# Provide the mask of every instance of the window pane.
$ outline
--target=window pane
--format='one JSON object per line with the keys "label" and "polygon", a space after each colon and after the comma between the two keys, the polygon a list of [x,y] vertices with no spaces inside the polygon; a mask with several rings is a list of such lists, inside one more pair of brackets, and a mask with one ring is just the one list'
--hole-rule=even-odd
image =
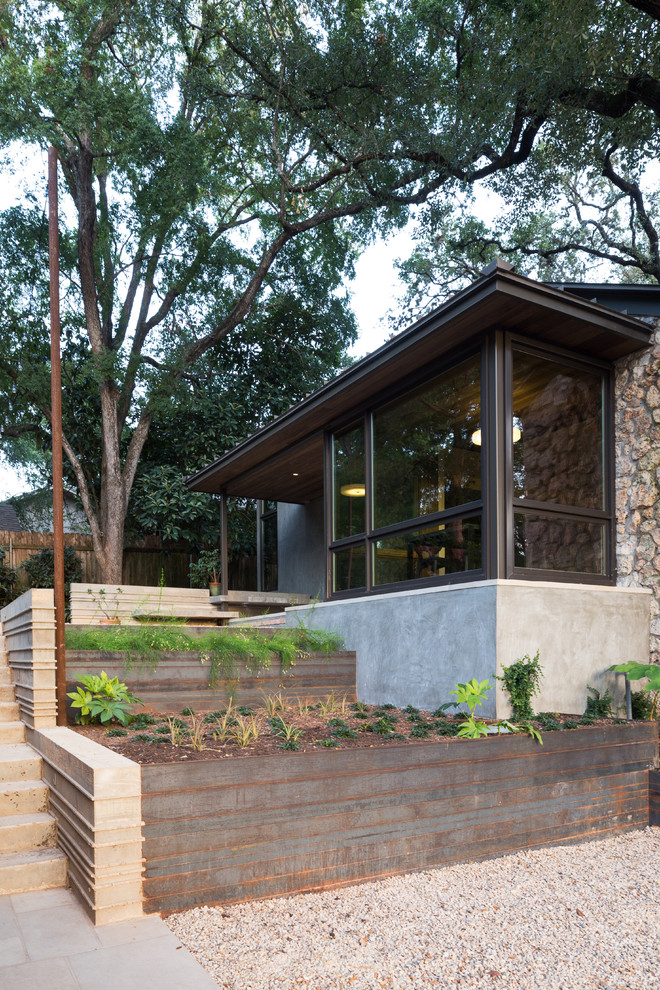
{"label": "window pane", "polygon": [[337,540],[365,532],[365,447],[363,426],[361,425],[334,436],[333,441],[333,471],[334,487],[333,538]]}
{"label": "window pane", "polygon": [[276,591],[278,586],[277,571],[278,564],[277,553],[278,548],[277,537],[277,513],[272,513],[262,519],[262,587],[264,591]]}
{"label": "window pane", "polygon": [[444,510],[481,498],[481,447],[471,438],[480,425],[480,358],[476,356],[416,391],[374,413],[374,524],[376,528]]}
{"label": "window pane", "polygon": [[479,569],[481,565],[481,517],[473,517],[465,520],[454,520],[443,525],[437,525],[376,541],[374,545],[375,565],[375,584],[379,585],[438,576]]}
{"label": "window pane", "polygon": [[514,459],[514,497],[596,509],[604,509],[603,406],[603,378],[601,374],[574,369],[546,359],[514,351],[513,359]]}
{"label": "window pane", "polygon": [[346,591],[365,587],[366,583],[365,556],[364,543],[358,546],[346,548],[333,552],[333,579],[334,591]]}
{"label": "window pane", "polygon": [[584,520],[569,520],[549,515],[528,512],[514,514],[514,531],[515,565],[519,567],[557,571],[587,573],[600,575],[605,573],[605,525]]}

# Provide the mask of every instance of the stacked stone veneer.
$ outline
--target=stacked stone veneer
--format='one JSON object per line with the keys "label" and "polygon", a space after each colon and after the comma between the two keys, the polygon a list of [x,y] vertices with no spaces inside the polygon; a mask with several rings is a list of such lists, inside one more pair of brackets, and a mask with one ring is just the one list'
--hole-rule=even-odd
{"label": "stacked stone veneer", "polygon": [[621,360],[617,365],[615,390],[617,551],[618,585],[630,587],[646,587],[652,590],[650,640],[651,660],[660,661],[660,320],[656,320],[654,338],[650,349]]}

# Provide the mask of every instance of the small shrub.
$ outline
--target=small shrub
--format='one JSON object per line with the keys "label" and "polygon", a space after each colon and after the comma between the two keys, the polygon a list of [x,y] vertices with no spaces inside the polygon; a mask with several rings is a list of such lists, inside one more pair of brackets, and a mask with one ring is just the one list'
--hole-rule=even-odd
{"label": "small shrub", "polygon": [[651,719],[653,710],[653,700],[651,696],[643,690],[631,692],[631,712],[633,720],[641,720],[645,721]]}
{"label": "small shrub", "polygon": [[[45,547],[37,553],[30,556],[22,566],[28,580],[28,588],[54,588],[54,549]],[[66,620],[70,622],[70,586],[72,582],[81,582],[83,577],[82,572],[82,566],[72,546],[64,546],[65,612]]]}
{"label": "small shrub", "polygon": [[128,733],[126,729],[120,727],[116,727],[111,729],[107,732],[107,737],[124,737],[128,735]]}
{"label": "small shrub", "polygon": [[117,677],[110,679],[103,670],[99,676],[89,675],[79,677],[81,686],[66,695],[72,700],[71,708],[77,709],[76,722],[83,725],[97,723],[105,724],[117,720],[123,725],[130,724],[132,717],[128,710],[132,704],[143,704],[138,698],[130,694],[125,683],[120,683]]}
{"label": "small shrub", "polygon": [[428,725],[424,725],[417,723],[411,730],[409,734],[411,738],[428,738],[430,729]]}
{"label": "small shrub", "polygon": [[339,738],[343,738],[354,739],[358,738],[358,733],[354,730],[350,728],[346,727],[346,728],[339,727],[333,731],[332,735]]}
{"label": "small shrub", "polygon": [[530,699],[538,693],[539,688],[543,675],[543,670],[539,661],[539,650],[532,659],[527,654],[509,666],[503,666],[503,672],[502,676],[495,675],[497,680],[502,681],[511,701],[514,721],[523,721],[532,719],[534,714]]}
{"label": "small shrub", "polygon": [[561,727],[564,730],[570,730],[578,728],[578,722],[574,720],[571,719],[564,721]]}
{"label": "small shrub", "polygon": [[139,733],[132,737],[134,741],[138,741],[150,743],[152,741],[152,737],[148,734],[144,733]]}
{"label": "small shrub", "polygon": [[561,729],[561,724],[558,719],[557,714],[558,713],[546,712],[536,714],[535,719],[545,731],[557,731]]}
{"label": "small shrub", "polygon": [[597,689],[587,685],[587,690],[591,693],[591,697],[588,697],[584,714],[584,716],[590,717],[594,719],[607,718],[612,717],[613,713],[612,707],[613,701],[613,697],[608,689],[603,696]]}
{"label": "small shrub", "polygon": [[16,570],[4,562],[7,555],[5,549],[0,549],[0,609],[12,602],[14,598],[14,588],[16,580]]}
{"label": "small shrub", "polygon": [[145,712],[141,712],[134,717],[131,724],[133,728],[138,729],[145,728],[156,724],[156,718],[150,714]]}
{"label": "small shrub", "polygon": [[329,738],[324,739],[315,741],[315,745],[322,746],[326,748],[340,748],[340,743],[337,739]]}

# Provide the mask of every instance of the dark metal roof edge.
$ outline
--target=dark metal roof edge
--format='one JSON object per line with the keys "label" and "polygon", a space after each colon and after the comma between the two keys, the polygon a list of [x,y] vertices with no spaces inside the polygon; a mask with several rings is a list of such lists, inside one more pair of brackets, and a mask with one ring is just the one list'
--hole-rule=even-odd
{"label": "dark metal roof edge", "polygon": [[582,311],[598,318],[592,321],[619,332],[643,345],[650,341],[651,328],[639,319],[617,312],[573,294],[569,296],[561,289],[525,277],[499,267],[495,268],[418,320],[409,327],[345,370],[242,442],[205,467],[185,479],[189,488],[204,483],[211,475],[292,422],[315,409],[331,394],[358,382],[385,362],[395,359],[397,352],[407,349],[412,339],[419,340],[497,291],[509,291],[516,297],[547,301],[560,311],[565,310]]}

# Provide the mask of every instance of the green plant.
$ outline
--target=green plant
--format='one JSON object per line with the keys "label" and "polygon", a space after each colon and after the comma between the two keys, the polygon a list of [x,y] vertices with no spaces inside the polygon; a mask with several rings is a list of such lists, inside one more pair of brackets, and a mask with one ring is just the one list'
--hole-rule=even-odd
{"label": "green plant", "polygon": [[270,720],[270,724],[274,734],[283,739],[282,749],[295,750],[300,748],[299,739],[303,734],[303,730],[287,722],[280,716]]}
{"label": "green plant", "polygon": [[119,619],[118,613],[119,609],[119,602],[122,591],[121,587],[116,587],[114,594],[109,594],[103,586],[96,594],[91,588],[87,588],[87,592],[96,606],[96,611],[95,615],[100,612],[106,619],[114,621]]}
{"label": "green plant", "polygon": [[[45,547],[37,553],[32,555],[22,566],[22,570],[27,575],[27,588],[54,588],[54,549]],[[82,582],[82,565],[73,547],[67,546],[64,549],[65,612],[66,621],[70,621],[70,586],[72,582]]]}
{"label": "green plant", "polygon": [[14,587],[16,580],[16,570],[4,562],[7,555],[5,550],[0,548],[0,608],[4,607],[14,599]]}
{"label": "green plant", "polygon": [[217,718],[217,727],[212,733],[214,739],[221,743],[226,742],[230,737],[232,729],[235,724],[235,715],[231,701],[226,711],[220,714]]}
{"label": "green plant", "polygon": [[587,685],[587,689],[592,695],[587,700],[584,716],[595,719],[612,717],[613,713],[612,707],[613,701],[613,697],[608,689],[603,696],[597,689]]}
{"label": "green plant", "polygon": [[340,748],[340,743],[337,739],[329,738],[324,739],[315,741],[315,745],[322,746],[328,748]]}
{"label": "green plant", "polygon": [[202,588],[207,587],[210,583],[219,584],[221,579],[222,563],[222,555],[220,549],[213,549],[211,550],[202,550],[196,562],[190,564],[190,574],[193,587],[198,587]]}
{"label": "green plant", "polygon": [[260,724],[256,721],[254,716],[251,716],[249,720],[243,716],[237,715],[231,728],[231,738],[241,747],[245,747],[258,738],[261,730]]}
{"label": "green plant", "polygon": [[156,724],[156,718],[147,712],[141,712],[134,716],[131,724],[133,728],[137,729],[140,728],[145,728]]}
{"label": "green plant", "polygon": [[333,730],[332,735],[339,738],[348,738],[353,739],[358,738],[358,733],[354,730],[348,727],[340,727]]}
{"label": "green plant", "polygon": [[496,679],[502,681],[511,701],[513,717],[516,721],[529,720],[535,716],[531,703],[531,698],[538,694],[540,683],[543,677],[543,670],[539,661],[539,650],[531,659],[528,654],[518,659],[509,666],[503,666],[503,676],[495,675]]}
{"label": "green plant", "polygon": [[571,719],[567,719],[561,726],[562,730],[570,730],[578,728],[578,722]]}
{"label": "green plant", "polygon": [[168,719],[168,725],[170,736],[170,741],[172,745],[177,747],[181,745],[183,742],[187,733],[184,725],[179,719],[172,717]]}
{"label": "green plant", "polygon": [[540,712],[535,717],[536,722],[541,725],[542,728],[547,731],[556,731],[561,729],[561,724],[559,721],[557,713],[549,712]]}
{"label": "green plant", "polygon": [[653,694],[652,704],[650,718],[654,718],[658,710],[658,706],[660,701],[660,664],[654,663],[645,664],[634,661],[611,666],[608,670],[626,673],[629,679],[635,681],[648,679],[643,691]]}
{"label": "green plant", "polygon": [[188,742],[194,751],[200,751],[204,749],[204,743],[205,727],[203,717],[192,714],[191,717],[191,726],[189,730],[189,738]]}
{"label": "green plant", "polygon": [[[456,696],[456,706],[465,717],[459,725],[458,735],[467,738],[476,738],[488,734],[488,728],[485,722],[475,719],[474,713],[477,706],[481,706],[486,699],[488,691],[492,686],[487,679],[479,682],[474,678],[464,684],[459,682],[455,689],[449,692]],[[461,704],[467,706],[468,712],[460,709]]]}
{"label": "green plant", "polygon": [[411,738],[428,738],[430,730],[429,726],[424,724],[416,723],[411,730],[409,734]]}
{"label": "green plant", "polygon": [[86,675],[79,678],[82,687],[77,687],[75,691],[67,694],[72,701],[71,707],[78,710],[76,720],[78,724],[89,724],[98,722],[105,724],[115,720],[126,726],[132,720],[128,709],[135,704],[143,703],[128,691],[126,684],[119,682],[117,677],[110,679],[103,670],[100,675]]}
{"label": "green plant", "polygon": [[108,730],[107,735],[109,737],[124,737],[128,735],[126,728],[116,727]]}
{"label": "green plant", "polygon": [[654,709],[653,699],[643,690],[631,692],[631,713],[633,720],[640,720],[645,721],[652,718]]}
{"label": "green plant", "polygon": [[279,711],[284,711],[286,707],[286,703],[281,693],[274,695],[265,694],[262,694],[263,706],[267,713],[270,717],[274,716]]}

